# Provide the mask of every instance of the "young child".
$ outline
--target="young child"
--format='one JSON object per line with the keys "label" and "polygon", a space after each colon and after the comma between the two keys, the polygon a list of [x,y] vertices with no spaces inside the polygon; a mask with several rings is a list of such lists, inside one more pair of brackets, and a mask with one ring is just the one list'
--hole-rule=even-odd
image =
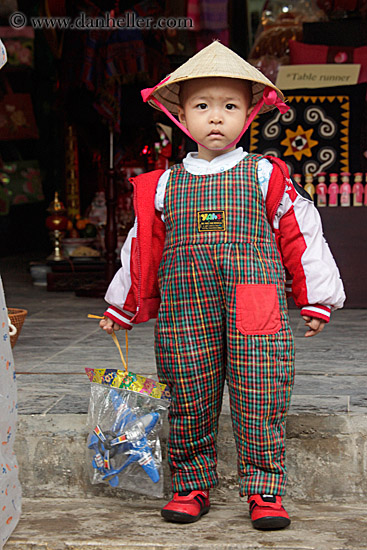
{"label": "young child", "polygon": [[186,523],[195,521],[209,511],[209,489],[218,485],[216,441],[224,383],[228,385],[233,426],[237,449],[240,496],[248,495],[252,523],[256,529],[279,529],[289,525],[290,520],[281,500],[286,488],[285,447],[285,423],[293,384],[294,366],[293,339],[287,312],[286,289],[291,292],[308,328],[305,337],[316,335],[329,320],[331,310],[342,307],[345,297],[338,270],[323,236],[319,215],[309,198],[290,178],[285,164],[279,160],[246,153],[236,144],[256,114],[275,107],[285,113],[282,93],[261,73],[219,42],[215,42],[202,50],[155,87],[142,92],[144,100],[161,109],[186,133],[198,143],[198,152],[188,154],[182,163],[164,172],[156,171],[133,178],[136,222],[128,237],[121,254],[122,267],[115,276],[105,296],[109,306],[100,325],[108,333],[158,316],[155,331],[155,352],[159,379],[169,385],[172,399],[169,416],[170,428],[168,451],[174,497],[162,510],[162,516],[169,521]]}

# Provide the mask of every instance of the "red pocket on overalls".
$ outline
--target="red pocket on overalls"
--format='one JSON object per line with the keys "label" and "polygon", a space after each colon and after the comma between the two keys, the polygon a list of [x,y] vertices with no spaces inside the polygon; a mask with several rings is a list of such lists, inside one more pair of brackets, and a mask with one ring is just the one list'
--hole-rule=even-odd
{"label": "red pocket on overalls", "polygon": [[281,327],[281,322],[278,297],[276,284],[239,284],[236,288],[236,327],[243,335],[258,335],[273,334],[279,331]]}

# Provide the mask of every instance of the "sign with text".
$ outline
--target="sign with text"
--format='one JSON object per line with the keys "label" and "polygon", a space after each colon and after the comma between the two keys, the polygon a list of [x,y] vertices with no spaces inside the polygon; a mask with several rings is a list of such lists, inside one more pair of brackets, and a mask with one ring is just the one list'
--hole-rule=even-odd
{"label": "sign with text", "polygon": [[352,85],[357,83],[361,66],[358,64],[316,64],[311,65],[294,65],[280,66],[276,82],[276,86],[285,90],[303,88],[316,88]]}

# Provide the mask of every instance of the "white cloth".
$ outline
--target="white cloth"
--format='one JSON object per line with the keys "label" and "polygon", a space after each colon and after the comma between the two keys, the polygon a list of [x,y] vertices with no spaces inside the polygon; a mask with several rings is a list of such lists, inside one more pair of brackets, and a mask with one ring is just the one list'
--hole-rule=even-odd
{"label": "white cloth", "polygon": [[6,49],[3,43],[0,38],[0,69],[6,64],[7,60],[7,54]]}
{"label": "white cloth", "polygon": [[2,549],[18,522],[21,511],[21,489],[18,477],[17,461],[13,449],[17,418],[17,392],[13,357],[8,330],[8,314],[0,276],[0,504],[0,549]]}

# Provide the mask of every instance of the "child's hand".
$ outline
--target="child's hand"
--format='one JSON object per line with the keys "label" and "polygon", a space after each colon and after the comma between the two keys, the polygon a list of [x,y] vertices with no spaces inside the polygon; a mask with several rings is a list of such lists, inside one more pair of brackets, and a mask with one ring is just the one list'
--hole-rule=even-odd
{"label": "child's hand", "polygon": [[310,337],[315,335],[323,330],[326,323],[324,320],[318,318],[314,318],[307,316],[303,316],[303,318],[306,322],[305,325],[310,329],[305,333],[305,337]]}
{"label": "child's hand", "polygon": [[109,334],[112,334],[112,332],[120,330],[122,328],[119,324],[115,323],[112,319],[104,317],[101,321],[100,320],[99,326]]}

